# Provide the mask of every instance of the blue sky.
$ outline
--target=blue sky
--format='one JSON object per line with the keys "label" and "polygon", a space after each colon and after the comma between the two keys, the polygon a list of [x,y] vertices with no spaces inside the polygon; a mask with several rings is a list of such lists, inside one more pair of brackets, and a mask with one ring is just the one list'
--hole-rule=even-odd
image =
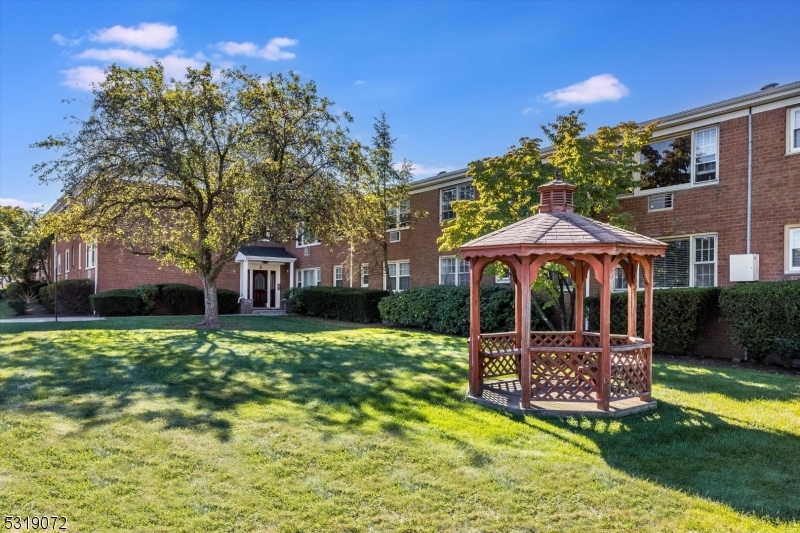
{"label": "blue sky", "polygon": [[[397,140],[395,156],[416,164],[416,178],[465,167],[470,160],[501,154],[522,136],[542,137],[539,126],[572,109],[585,108],[589,129],[626,120],[645,120],[751,92],[770,82],[786,83],[800,79],[800,61],[796,32],[800,1],[599,2],[454,2],[390,1],[310,2],[55,1],[51,2],[0,0],[0,202],[4,205],[49,205],[61,194],[59,185],[42,186],[31,174],[31,165],[49,157],[48,153],[29,148],[30,143],[71,128],[63,118],[67,113],[85,116],[92,98],[86,87],[109,62],[137,66],[159,57],[172,72],[209,60],[214,67],[246,65],[250,72],[263,74],[293,70],[316,82],[320,93],[354,116],[351,134],[368,143],[373,119],[384,110]],[[61,99],[77,99],[72,105],[63,104]]]}

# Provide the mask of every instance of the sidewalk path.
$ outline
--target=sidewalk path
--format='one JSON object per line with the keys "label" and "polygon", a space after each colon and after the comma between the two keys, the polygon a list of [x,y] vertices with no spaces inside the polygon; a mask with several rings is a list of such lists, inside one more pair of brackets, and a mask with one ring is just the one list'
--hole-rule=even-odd
{"label": "sidewalk path", "polygon": [[[55,322],[55,317],[36,317],[34,318],[1,319],[0,323],[34,323]],[[57,322],[69,322],[92,321],[98,321],[105,320],[105,317],[89,316],[73,316],[71,317],[59,317]]]}

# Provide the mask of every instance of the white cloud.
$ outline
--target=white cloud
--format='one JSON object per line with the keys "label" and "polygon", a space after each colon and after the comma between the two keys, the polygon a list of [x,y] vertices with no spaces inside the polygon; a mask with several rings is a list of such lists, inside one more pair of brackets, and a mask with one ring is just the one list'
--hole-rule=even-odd
{"label": "white cloud", "polygon": [[[424,165],[422,164],[412,163],[411,170],[415,179],[419,179],[433,176],[441,172],[447,172],[456,170],[456,167],[448,166]],[[399,170],[402,165],[402,161],[394,164],[395,169]]]}
{"label": "white cloud", "polygon": [[107,63],[120,63],[137,67],[144,67],[152,64],[154,57],[139,51],[124,49],[96,49],[92,48],[80,53],[76,57],[82,59],[93,59]]}
{"label": "white cloud", "polygon": [[586,104],[604,101],[616,101],[630,93],[629,89],[611,74],[601,74],[567,87],[543,94],[547,100],[561,105],[574,104]]}
{"label": "white cloud", "polygon": [[64,75],[64,79],[61,84],[72,88],[76,88],[82,90],[92,90],[92,83],[100,83],[105,79],[105,75],[103,69],[93,66],[80,66],[66,70],[60,72]]}
{"label": "white cloud", "polygon": [[353,83],[356,85],[362,85],[366,83],[364,80],[357,80]]}
{"label": "white cloud", "polygon": [[75,46],[79,44],[82,40],[82,38],[71,39],[64,36],[59,33],[57,33],[52,36],[52,40],[58,44],[62,46]]}
{"label": "white cloud", "polygon": [[291,59],[295,57],[294,53],[283,50],[284,47],[293,46],[297,44],[297,40],[284,37],[275,37],[268,42],[264,47],[260,48],[255,44],[251,42],[238,43],[230,41],[217,43],[217,46],[222,52],[228,55],[242,55],[250,57],[259,57],[267,60],[274,61],[286,59]]}
{"label": "white cloud", "polygon": [[29,209],[45,207],[42,203],[36,202],[27,202],[22,200],[18,200],[9,198],[0,198],[0,206],[20,207],[27,210]]}
{"label": "white cloud", "polygon": [[169,25],[158,23],[142,23],[137,27],[125,27],[118,25],[100,30],[95,34],[91,36],[91,40],[101,42],[113,42],[144,49],[163,49],[172,46],[178,35],[177,27],[173,25]]}
{"label": "white cloud", "polygon": [[522,110],[522,115],[530,115],[528,114],[536,115],[540,113],[540,110],[536,108],[531,107],[527,107]]}
{"label": "white cloud", "polygon": [[199,69],[205,66],[205,62],[199,60],[191,57],[187,57],[175,54],[171,54],[158,59],[164,67],[165,78],[185,79],[186,68],[190,67],[194,69]]}

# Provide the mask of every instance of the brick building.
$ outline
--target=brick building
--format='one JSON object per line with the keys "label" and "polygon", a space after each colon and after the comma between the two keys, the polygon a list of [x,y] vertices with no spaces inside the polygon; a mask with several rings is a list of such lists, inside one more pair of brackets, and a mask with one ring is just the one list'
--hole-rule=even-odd
{"label": "brick building", "polygon": [[[638,178],[641,186],[620,199],[621,209],[632,214],[635,231],[668,242],[667,256],[657,263],[656,287],[728,286],[737,281],[800,279],[800,82],[767,87],[757,92],[660,118],[652,143],[640,155],[651,164],[651,172]],[[351,250],[345,245],[326,245],[303,236],[283,246],[267,242],[254,243],[241,252],[219,278],[218,287],[238,290],[243,297],[254,298],[256,306],[278,307],[284,287],[313,285],[382,288],[388,283],[395,289],[441,284],[468,284],[468,267],[453,254],[440,253],[436,241],[441,233],[441,224],[453,217],[450,201],[473,198],[475,193],[464,168],[413,182],[408,206],[396,214],[398,222],[390,230],[389,260],[390,276],[386,281],[380,260],[368,250]],[[78,240],[59,244],[56,253],[65,267],[56,266],[60,279],[95,278],[97,291],[133,287],[141,283],[182,282],[200,286],[197,277],[109,246],[92,247]],[[428,212],[407,228],[403,214],[407,210]],[[727,334],[722,326],[716,340],[725,343]],[[621,274],[615,281],[619,290],[626,290]],[[508,282],[487,278],[486,283]]]}

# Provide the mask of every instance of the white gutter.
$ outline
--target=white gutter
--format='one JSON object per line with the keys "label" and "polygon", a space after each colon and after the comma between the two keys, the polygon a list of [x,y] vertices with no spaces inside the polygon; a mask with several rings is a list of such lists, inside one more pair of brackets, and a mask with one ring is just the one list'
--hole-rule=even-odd
{"label": "white gutter", "polygon": [[746,228],[746,254],[751,254],[751,235],[752,213],[752,182],[753,160],[753,143],[752,122],[753,118],[751,106],[748,111],[748,154],[747,177],[747,205]]}

